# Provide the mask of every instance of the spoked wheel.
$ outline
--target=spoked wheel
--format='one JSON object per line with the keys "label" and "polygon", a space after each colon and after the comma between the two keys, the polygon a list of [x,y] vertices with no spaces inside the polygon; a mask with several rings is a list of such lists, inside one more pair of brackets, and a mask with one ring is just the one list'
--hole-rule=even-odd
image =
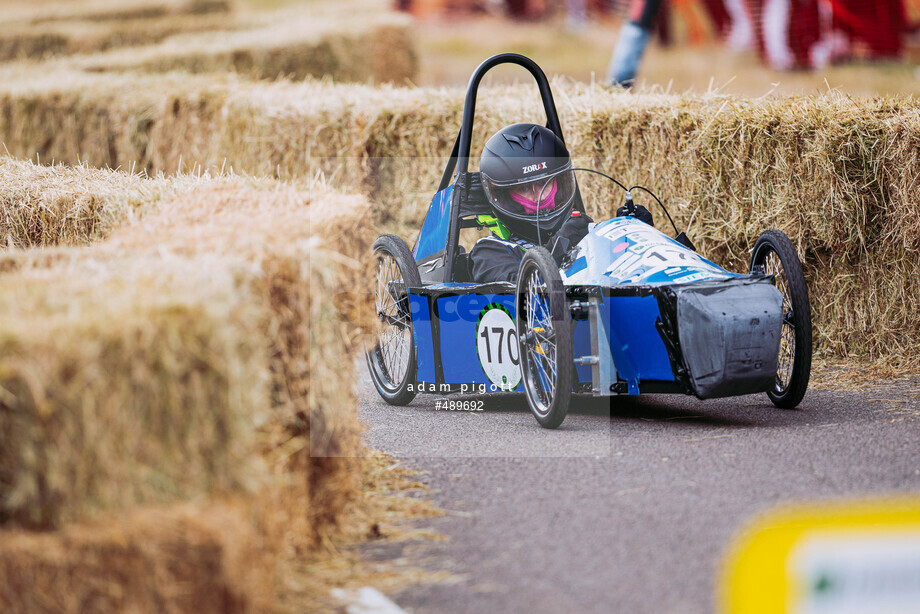
{"label": "spoked wheel", "polygon": [[805,394],[809,380],[812,356],[812,336],[810,302],[800,260],[789,238],[779,230],[772,229],[764,232],[758,239],[753,249],[751,263],[752,272],[758,266],[763,268],[763,272],[774,276],[776,286],[782,295],[783,320],[776,381],[773,389],[767,392],[775,406],[785,409],[793,409],[799,404]]}
{"label": "spoked wheel", "polygon": [[400,406],[408,404],[417,394],[411,388],[414,383],[417,369],[408,287],[419,287],[421,283],[417,265],[406,243],[398,236],[387,234],[378,238],[372,246],[376,260],[375,311],[382,324],[376,345],[366,355],[371,376],[378,392],[387,403]]}
{"label": "spoked wheel", "polygon": [[566,417],[572,390],[573,340],[565,293],[558,268],[549,251],[536,247],[527,251],[522,260],[518,276],[516,312],[516,326],[520,347],[521,367],[525,392],[530,409],[543,428],[557,428]]}

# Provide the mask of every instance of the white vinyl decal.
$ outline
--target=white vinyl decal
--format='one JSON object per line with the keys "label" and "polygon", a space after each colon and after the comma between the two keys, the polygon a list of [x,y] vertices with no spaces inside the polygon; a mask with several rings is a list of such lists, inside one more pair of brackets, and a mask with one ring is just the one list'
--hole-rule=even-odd
{"label": "white vinyl decal", "polygon": [[643,282],[660,278],[662,273],[672,282],[681,283],[716,278],[724,278],[723,271],[702,259],[696,254],[673,241],[651,227],[632,223],[614,223],[600,234],[616,245],[626,245],[622,256],[613,260],[605,271],[606,275],[622,283]]}
{"label": "white vinyl decal", "polygon": [[565,285],[597,284],[611,286],[626,284],[658,285],[690,283],[698,281],[727,279],[733,275],[645,223],[627,216],[589,226],[589,234],[580,241],[572,263],[563,274]]}
{"label": "white vinyl decal", "polygon": [[507,391],[515,389],[521,380],[518,340],[514,321],[504,306],[498,303],[492,303],[484,308],[478,317],[477,336],[477,350],[480,363],[485,374],[498,390]]}

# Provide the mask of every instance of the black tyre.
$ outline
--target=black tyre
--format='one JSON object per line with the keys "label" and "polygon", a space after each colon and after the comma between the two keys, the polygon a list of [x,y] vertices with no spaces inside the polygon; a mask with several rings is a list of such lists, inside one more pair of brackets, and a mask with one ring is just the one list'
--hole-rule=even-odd
{"label": "black tyre", "polygon": [[523,384],[529,407],[540,425],[545,428],[557,428],[567,415],[572,390],[573,340],[565,293],[558,267],[548,251],[538,247],[526,251],[519,270],[516,304],[516,329],[518,335]]}
{"label": "black tyre", "polygon": [[375,310],[382,324],[375,346],[366,355],[371,377],[380,396],[389,404],[400,406],[408,404],[417,394],[411,388],[415,383],[417,366],[410,305],[408,295],[408,287],[419,287],[421,283],[417,265],[406,243],[398,236],[387,234],[378,238],[372,246],[376,259]]}
{"label": "black tyre", "polygon": [[809,382],[812,356],[812,334],[810,302],[800,260],[789,238],[779,230],[772,229],[764,232],[758,239],[752,251],[751,271],[760,266],[764,273],[774,275],[775,284],[782,294],[784,312],[776,381],[774,388],[766,393],[778,408],[794,409],[804,397]]}

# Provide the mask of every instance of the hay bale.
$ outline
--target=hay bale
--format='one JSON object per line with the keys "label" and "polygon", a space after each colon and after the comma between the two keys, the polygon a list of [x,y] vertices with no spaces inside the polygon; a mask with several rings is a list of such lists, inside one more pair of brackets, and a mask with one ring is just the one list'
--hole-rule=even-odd
{"label": "hay bale", "polygon": [[[19,158],[30,158],[45,162],[85,163],[97,167],[123,168],[135,171],[152,171],[150,136],[158,121],[180,112],[180,105],[169,94],[183,91],[190,94],[189,83],[194,81],[197,86],[191,98],[182,100],[184,104],[218,115],[229,94],[227,82],[172,76],[158,78],[126,78],[120,75],[84,75],[47,64],[24,63],[8,65],[2,70],[8,78],[0,116],[0,138],[8,152]],[[196,129],[189,132],[185,154],[177,152],[176,167],[188,170],[199,170],[194,161],[210,153],[208,149],[196,150],[196,141],[207,145],[212,137],[203,136],[218,127],[206,125],[208,118],[200,116],[192,120]],[[123,165],[119,160],[136,160]],[[31,152],[22,156],[21,151]]]}
{"label": "hay bale", "polygon": [[114,228],[139,218],[160,202],[172,198],[191,178],[187,178],[180,182],[146,178],[136,175],[115,174],[105,171],[60,166],[46,167],[0,155],[0,246],[21,248],[33,246],[80,245],[100,239]]}
{"label": "hay bale", "polygon": [[207,612],[224,613],[270,612],[275,571],[268,545],[256,531],[245,505],[217,503],[208,505],[186,505],[164,510],[150,509],[44,534],[7,531],[0,542],[0,609],[11,614],[118,612],[159,613]]}
{"label": "hay bale", "polygon": [[[364,470],[352,375],[359,331],[371,316],[368,293],[355,291],[369,278],[362,257],[370,246],[363,199],[312,186],[298,188],[264,181],[226,178],[201,180],[139,221],[121,227],[93,247],[6,251],[0,265],[0,428],[5,444],[0,450],[0,608],[4,611],[270,611],[274,596],[287,590],[279,579],[295,576],[302,557],[335,530],[346,504],[354,499]],[[110,184],[123,180],[129,193],[139,178],[111,171]],[[22,533],[23,528],[54,530],[44,535]],[[67,170],[75,175],[101,173],[82,168]],[[36,173],[65,170],[30,167]]]}
{"label": "hay bale", "polygon": [[[893,360],[906,365],[920,342],[920,319],[906,307],[920,298],[920,291],[911,281],[918,267],[910,254],[920,247],[920,239],[914,231],[920,208],[908,191],[920,175],[916,136],[920,107],[910,99],[855,100],[830,94],[821,97],[744,100],[722,97],[697,98],[651,97],[636,110],[623,110],[613,96],[602,111],[579,121],[594,139],[593,162],[619,176],[643,183],[678,201],[679,220],[691,227],[690,233],[702,251],[736,270],[745,270],[754,240],[764,228],[779,227],[792,237],[804,262],[815,311],[818,347],[831,355]],[[616,200],[603,211],[612,213]]]}
{"label": "hay bale", "polygon": [[159,43],[169,37],[177,34],[232,29],[245,26],[230,13],[206,13],[202,14],[183,14],[120,20],[67,20],[38,23],[10,24],[0,32],[0,61],[31,59],[40,60],[58,56],[96,53],[118,48]]}
{"label": "hay bale", "polygon": [[173,36],[157,45],[121,50],[85,57],[75,62],[75,66],[88,71],[136,70],[144,72],[186,71],[192,73],[219,72],[237,72],[254,78],[273,79],[280,77],[302,80],[308,77],[328,77],[338,81],[404,82],[417,76],[418,62],[410,30],[411,20],[402,14],[385,13],[339,16],[317,15],[315,10],[293,12],[288,10],[270,14],[257,19],[264,24],[248,30],[221,31]]}
{"label": "hay bale", "polygon": [[8,27],[23,24],[47,24],[62,21],[117,21],[158,18],[170,15],[199,14],[226,12],[231,10],[232,6],[228,0],[133,0],[128,7],[123,0],[83,0],[78,2],[58,0],[45,1],[6,0],[3,4],[3,10],[0,14],[0,24]]}
{"label": "hay bale", "polygon": [[[910,98],[854,99],[834,95],[749,100],[713,95],[634,95],[557,83],[555,89],[568,143],[578,163],[598,168],[630,182],[644,184],[672,203],[672,212],[706,254],[733,270],[746,270],[749,250],[760,231],[777,226],[791,235],[804,259],[816,311],[816,337],[821,348],[836,355],[857,351],[861,357],[899,359],[894,349],[920,345],[920,323],[907,307],[918,298],[911,255],[920,244],[916,229],[920,207],[911,192],[920,180],[920,162],[916,154],[920,129],[920,104]],[[373,219],[380,229],[397,230],[411,240],[421,222],[460,123],[462,91],[305,83],[254,84],[231,80],[135,77],[123,84],[65,71],[71,77],[26,83],[16,76],[0,87],[0,135],[17,155],[57,155],[79,149],[94,164],[123,164],[136,159],[147,168],[172,172],[193,160],[208,168],[225,167],[288,178],[323,174],[339,185],[356,186],[373,196]],[[533,87],[483,88],[475,127],[474,152],[478,152],[488,135],[506,123],[543,120]],[[49,117],[65,123],[72,112],[100,130],[31,134],[25,126],[45,126]],[[588,209],[600,217],[612,215],[623,196],[603,190]],[[871,283],[856,294],[846,292],[849,276]],[[119,101],[115,112],[106,109],[112,99]],[[894,292],[888,292],[886,277],[894,280]]]}
{"label": "hay bale", "polygon": [[[368,278],[356,257],[369,246],[367,231],[360,228],[362,201],[330,193],[260,187],[236,178],[200,187],[90,249],[11,253],[3,262],[0,335],[0,429],[8,443],[0,452],[0,519],[21,526],[46,528],[143,503],[166,503],[225,492],[249,493],[274,479],[301,487],[310,504],[295,513],[304,519],[304,540],[332,525],[353,488],[359,442],[350,374],[356,349],[355,330],[370,313],[366,295],[350,293],[345,301],[321,301]],[[338,214],[314,229],[315,211],[331,208]],[[348,381],[326,391],[321,383],[339,377]]]}
{"label": "hay bale", "polygon": [[5,61],[29,58],[36,58],[40,59],[65,54],[70,42],[68,38],[60,34],[43,31],[8,33],[0,36],[0,61]]}
{"label": "hay bale", "polygon": [[256,330],[240,330],[254,314],[233,294],[238,290],[229,271],[198,269],[209,262],[179,264],[134,258],[115,273],[116,263],[78,257],[43,270],[26,270],[1,277],[3,322],[0,326],[0,385],[6,391],[0,407],[0,429],[8,442],[0,453],[0,519],[26,528],[50,528],[106,510],[123,510],[140,503],[169,503],[211,493],[246,491],[259,475],[258,459],[250,453],[255,444],[253,430],[265,383]]}
{"label": "hay bale", "polygon": [[[43,11],[44,18],[26,18],[30,13],[20,15],[0,30],[0,61],[46,58],[88,53],[74,64],[89,71],[124,70],[210,72],[232,71],[259,78],[287,77],[297,79],[328,76],[338,81],[404,82],[417,76],[418,64],[408,16],[350,3],[264,11],[230,13],[226,1],[200,1],[189,3],[151,3],[121,14],[108,12],[107,5],[84,7],[88,17],[81,20],[79,11],[63,12],[61,7],[50,6]],[[57,14],[71,17],[50,19]]]}

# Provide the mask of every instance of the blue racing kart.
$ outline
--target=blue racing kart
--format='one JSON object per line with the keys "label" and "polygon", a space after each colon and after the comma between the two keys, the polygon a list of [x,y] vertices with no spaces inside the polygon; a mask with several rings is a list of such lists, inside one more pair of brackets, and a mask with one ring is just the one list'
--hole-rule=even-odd
{"label": "blue racing kart", "polygon": [[383,235],[373,244],[377,263],[375,305],[381,328],[375,346],[366,353],[370,374],[381,397],[392,405],[406,405],[420,392],[474,394],[523,391],[540,426],[554,429],[564,421],[573,392],[601,396],[655,393],[689,394],[703,399],[765,392],[777,407],[794,409],[805,395],[810,373],[812,348],[810,305],[801,265],[791,241],[779,230],[766,230],[754,244],[749,273],[731,273],[699,255],[683,232],[673,239],[639,218],[628,187],[623,215],[591,225],[588,234],[565,254],[552,254],[542,246],[528,249],[521,262],[517,283],[474,284],[469,277],[468,256],[459,244],[460,229],[478,227],[477,217],[491,213],[478,174],[468,170],[477,89],[485,72],[507,62],[525,67],[537,82],[550,130],[564,138],[547,78],[533,61],[517,54],[501,54],[486,61],[473,73],[466,95],[462,124],[449,161],[413,249],[394,234]]}

